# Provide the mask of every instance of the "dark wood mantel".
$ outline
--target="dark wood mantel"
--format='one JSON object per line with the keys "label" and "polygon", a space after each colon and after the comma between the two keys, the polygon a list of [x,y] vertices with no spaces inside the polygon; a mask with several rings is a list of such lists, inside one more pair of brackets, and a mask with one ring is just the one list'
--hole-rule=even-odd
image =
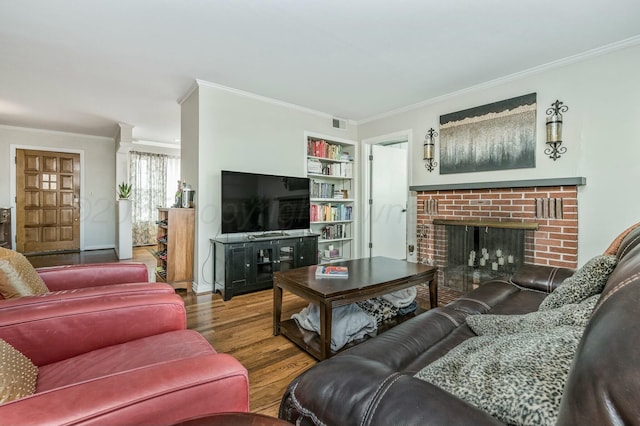
{"label": "dark wood mantel", "polygon": [[432,224],[436,225],[467,226],[478,227],[511,229],[534,230],[538,230],[538,222],[517,222],[513,221],[509,222],[482,220],[456,220],[434,219]]}
{"label": "dark wood mantel", "polygon": [[534,179],[530,180],[517,180],[505,181],[483,182],[474,182],[447,184],[425,185],[410,186],[410,191],[426,191],[449,190],[489,189],[500,188],[546,187],[555,186],[581,186],[586,185],[586,177],[566,177],[564,178]]}

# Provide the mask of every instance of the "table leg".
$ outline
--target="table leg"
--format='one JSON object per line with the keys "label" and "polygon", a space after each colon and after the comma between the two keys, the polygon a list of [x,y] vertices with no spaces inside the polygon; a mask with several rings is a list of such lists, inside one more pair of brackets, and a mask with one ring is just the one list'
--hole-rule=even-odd
{"label": "table leg", "polygon": [[330,302],[328,303],[321,303],[320,306],[320,360],[323,360],[329,358],[331,354],[331,343],[332,321],[332,306]]}
{"label": "table leg", "polygon": [[277,285],[277,282],[274,278],[273,297],[273,335],[275,336],[279,335],[280,330],[280,326],[282,307],[282,296],[283,292],[281,288]]}
{"label": "table leg", "polygon": [[438,292],[437,273],[435,273],[432,278],[429,282],[430,308],[434,308],[438,306]]}

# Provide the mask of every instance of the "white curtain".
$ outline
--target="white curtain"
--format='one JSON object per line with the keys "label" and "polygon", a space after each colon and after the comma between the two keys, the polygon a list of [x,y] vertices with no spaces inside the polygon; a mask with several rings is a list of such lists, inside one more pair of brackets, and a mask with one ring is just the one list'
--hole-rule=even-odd
{"label": "white curtain", "polygon": [[180,157],[169,156],[167,160],[167,179],[166,198],[165,207],[170,207],[174,205],[175,201],[176,193],[178,189],[178,184],[180,181]]}
{"label": "white curtain", "polygon": [[156,221],[158,216],[157,207],[166,207],[167,181],[167,169],[168,155],[130,151],[130,182],[132,186],[132,234],[134,246],[156,244],[157,232]]}

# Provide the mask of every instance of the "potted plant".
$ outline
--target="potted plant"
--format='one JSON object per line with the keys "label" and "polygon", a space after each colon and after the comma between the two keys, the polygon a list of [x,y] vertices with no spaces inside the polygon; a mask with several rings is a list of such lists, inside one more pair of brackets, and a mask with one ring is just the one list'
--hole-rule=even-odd
{"label": "potted plant", "polygon": [[128,199],[131,197],[132,189],[132,185],[124,182],[122,182],[122,183],[118,185],[118,195],[119,199]]}

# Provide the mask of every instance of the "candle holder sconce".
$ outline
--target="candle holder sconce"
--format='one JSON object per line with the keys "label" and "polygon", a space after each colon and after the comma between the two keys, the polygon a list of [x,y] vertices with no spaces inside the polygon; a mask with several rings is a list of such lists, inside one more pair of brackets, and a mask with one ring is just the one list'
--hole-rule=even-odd
{"label": "candle holder sconce", "polygon": [[438,163],[434,161],[435,143],[434,138],[438,136],[438,132],[437,132],[432,128],[430,128],[425,136],[425,139],[423,147],[423,158],[425,161],[425,167],[430,173],[437,167]]}
{"label": "candle holder sconce", "polygon": [[562,146],[562,133],[563,117],[562,113],[568,111],[568,106],[564,105],[562,101],[556,100],[546,112],[547,116],[546,121],[546,144],[548,145],[544,152],[548,156],[555,161],[567,152],[567,148]]}

